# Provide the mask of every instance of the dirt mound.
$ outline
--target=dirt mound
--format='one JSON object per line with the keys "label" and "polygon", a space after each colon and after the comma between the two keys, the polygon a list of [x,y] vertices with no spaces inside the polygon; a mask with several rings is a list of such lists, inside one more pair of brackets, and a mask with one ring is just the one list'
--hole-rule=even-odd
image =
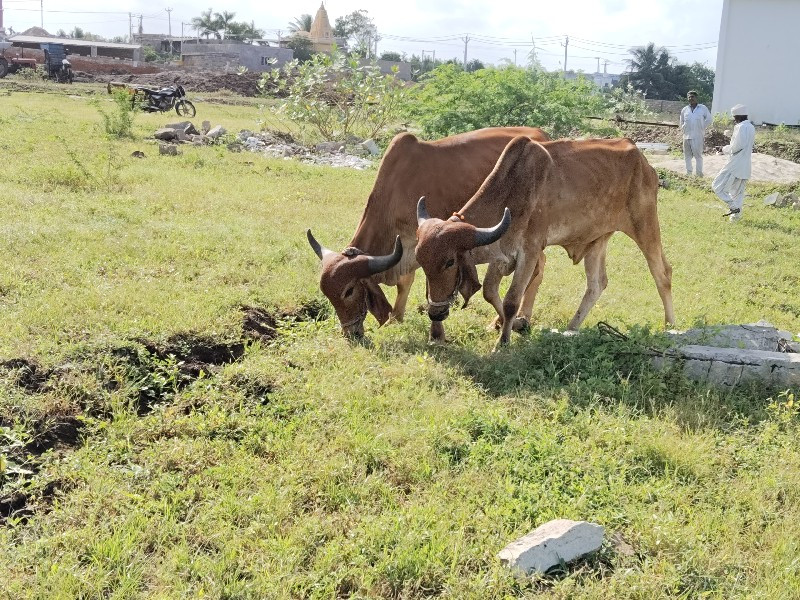
{"label": "dirt mound", "polygon": [[718,147],[722,147],[730,143],[730,138],[723,133],[713,129],[711,129],[706,133],[704,143],[706,149],[712,149]]}
{"label": "dirt mound", "polygon": [[640,142],[653,143],[665,143],[669,144],[671,150],[679,150],[682,146],[682,138],[680,132],[677,128],[669,127],[632,124],[621,124],[620,129],[625,137],[629,138],[636,143]]}
{"label": "dirt mound", "polygon": [[258,85],[262,74],[257,72],[233,73],[224,73],[209,71],[179,71],[165,71],[149,74],[100,74],[86,75],[95,81],[106,83],[113,80],[136,85],[144,85],[154,87],[162,87],[178,83],[184,87],[189,95],[200,93],[227,91],[244,96],[254,97],[261,95]]}

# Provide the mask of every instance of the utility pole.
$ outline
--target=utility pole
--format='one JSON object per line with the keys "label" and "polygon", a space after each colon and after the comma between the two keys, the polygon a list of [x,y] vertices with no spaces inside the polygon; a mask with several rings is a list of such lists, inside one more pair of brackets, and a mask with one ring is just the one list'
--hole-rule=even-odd
{"label": "utility pole", "polygon": [[143,23],[142,25],[143,16],[141,13],[140,15],[138,15],[139,21],[138,32],[140,37],[140,41],[143,33]]}
{"label": "utility pole", "polygon": [[535,40],[533,35],[531,35],[532,47],[531,54],[530,52],[531,59],[531,63],[532,67],[536,67],[536,55]]}
{"label": "utility pole", "polygon": [[609,63],[608,59],[604,60],[604,75],[607,75],[607,66]]}
{"label": "utility pole", "polygon": [[599,71],[600,57],[595,57],[597,61],[597,67],[596,72],[599,73]]}
{"label": "utility pole", "polygon": [[563,45],[565,49],[564,60],[564,66],[563,70],[564,76],[566,79],[567,63],[567,55],[569,40],[568,36],[565,37],[565,43],[561,45]]}
{"label": "utility pole", "polygon": [[516,48],[513,50],[514,54],[514,65],[516,68],[517,64],[517,50]]}
{"label": "utility pole", "polygon": [[131,45],[133,42],[133,33],[132,18],[132,14],[133,13],[129,12],[129,32],[128,41]]}
{"label": "utility pole", "polygon": [[464,68],[463,66],[465,73],[467,70],[467,49],[468,43],[471,39],[468,35],[462,38],[461,38],[465,45],[464,50],[464,64],[463,62]]}
{"label": "utility pole", "polygon": [[2,0],[0,0],[0,35],[3,35],[5,32],[3,25],[3,11]]}
{"label": "utility pole", "polygon": [[42,30],[44,28],[43,21],[43,0],[40,0],[40,14],[41,26]]}
{"label": "utility pole", "polygon": [[164,10],[169,13],[168,14],[168,35],[170,46],[170,54],[174,53],[173,52],[172,44],[171,25],[171,14],[172,8],[169,7]]}

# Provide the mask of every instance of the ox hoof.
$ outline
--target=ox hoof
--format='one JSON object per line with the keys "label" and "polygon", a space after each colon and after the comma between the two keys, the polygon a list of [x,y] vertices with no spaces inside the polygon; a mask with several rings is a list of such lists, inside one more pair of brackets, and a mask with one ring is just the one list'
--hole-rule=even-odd
{"label": "ox hoof", "polygon": [[440,322],[436,321],[431,323],[431,326],[429,338],[429,344],[445,344],[449,340],[447,340],[443,324]]}
{"label": "ox hoof", "polygon": [[498,331],[502,329],[502,323],[503,325],[502,319],[498,316],[493,319],[487,326],[487,331]]}
{"label": "ox hoof", "polygon": [[521,333],[526,333],[530,332],[531,327],[528,318],[524,317],[515,317],[512,327],[513,331]]}

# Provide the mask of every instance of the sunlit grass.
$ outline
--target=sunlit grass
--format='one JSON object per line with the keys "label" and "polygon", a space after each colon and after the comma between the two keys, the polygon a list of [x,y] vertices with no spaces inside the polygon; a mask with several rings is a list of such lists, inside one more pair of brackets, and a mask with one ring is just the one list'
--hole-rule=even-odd
{"label": "sunlit grass", "polygon": [[[551,249],[530,336],[515,337],[508,352],[489,355],[497,333],[485,330],[493,311],[476,296],[469,310],[455,310],[446,323],[451,344],[440,348],[426,345],[427,318],[415,310],[425,292],[419,275],[405,323],[378,328],[368,319],[369,345],[352,345],[342,339],[328,310],[315,319],[279,322],[277,338],[250,342],[233,364],[206,365],[190,377],[180,358],[155,355],[152,347],[241,343],[243,304],[283,315],[326,305],[317,287],[318,262],[304,238],[307,226],[330,248],[343,248],[351,238],[375,174],[317,167],[214,147],[183,147],[181,157],[160,156],[150,133],[175,115],[137,115],[133,140],[109,142],[99,132],[101,118],[84,97],[14,92],[0,98],[0,149],[16,164],[1,180],[5,209],[0,215],[0,361],[26,359],[0,371],[0,452],[36,473],[0,479],[0,498],[24,492],[33,515],[0,523],[0,598],[146,597],[313,598],[349,597],[552,598],[787,598],[799,596],[800,484],[797,406],[778,390],[706,391],[674,373],[653,373],[635,349],[656,343],[664,312],[643,257],[633,242],[618,234],[608,248],[609,285],[576,341],[538,331],[565,326],[580,302],[585,278],[560,249]],[[743,221],[733,226],[721,217],[724,208],[707,189],[675,186],[659,193],[665,251],[674,269],[673,290],[679,326],[768,320],[783,329],[800,332],[798,212],[764,208],[759,187],[751,186]],[[516,579],[494,557],[506,543],[552,518],[588,519],[607,527],[606,543],[598,554],[549,578]],[[258,128],[258,107],[199,103],[196,121],[209,120],[232,131]],[[610,341],[592,328],[603,319],[632,334],[625,344]],[[45,443],[48,433],[60,439],[52,451],[23,456],[17,444]],[[68,445],[58,423],[69,423],[83,441]],[[635,550],[626,555],[608,540],[617,531]]]}

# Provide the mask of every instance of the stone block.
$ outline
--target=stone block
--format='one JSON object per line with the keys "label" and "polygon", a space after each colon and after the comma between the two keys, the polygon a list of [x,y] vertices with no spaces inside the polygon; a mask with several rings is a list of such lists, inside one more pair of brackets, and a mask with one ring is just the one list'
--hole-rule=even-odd
{"label": "stone block", "polygon": [[169,128],[163,128],[158,130],[154,133],[154,137],[159,140],[168,141],[173,140],[177,138],[177,134],[175,129]]}
{"label": "stone block", "polygon": [[203,135],[207,135],[211,129],[211,126],[210,121],[206,120],[202,122],[201,131]]}
{"label": "stone block", "polygon": [[176,145],[170,144],[159,144],[159,154],[164,155],[176,156],[180,153]]}
{"label": "stone block", "polygon": [[380,149],[375,141],[371,139],[369,139],[361,143],[361,146],[367,150],[371,155],[380,155]]}
{"label": "stone block", "polygon": [[218,125],[213,128],[209,130],[207,134],[205,134],[206,137],[212,139],[210,140],[215,140],[223,135],[228,132],[222,127]]}
{"label": "stone block", "polygon": [[502,563],[512,569],[528,575],[533,572],[545,573],[550,568],[564,562],[568,562],[599,549],[603,541],[604,530],[602,526],[584,521],[575,521],[564,519],[559,519],[544,524],[505,547],[498,555]]}

